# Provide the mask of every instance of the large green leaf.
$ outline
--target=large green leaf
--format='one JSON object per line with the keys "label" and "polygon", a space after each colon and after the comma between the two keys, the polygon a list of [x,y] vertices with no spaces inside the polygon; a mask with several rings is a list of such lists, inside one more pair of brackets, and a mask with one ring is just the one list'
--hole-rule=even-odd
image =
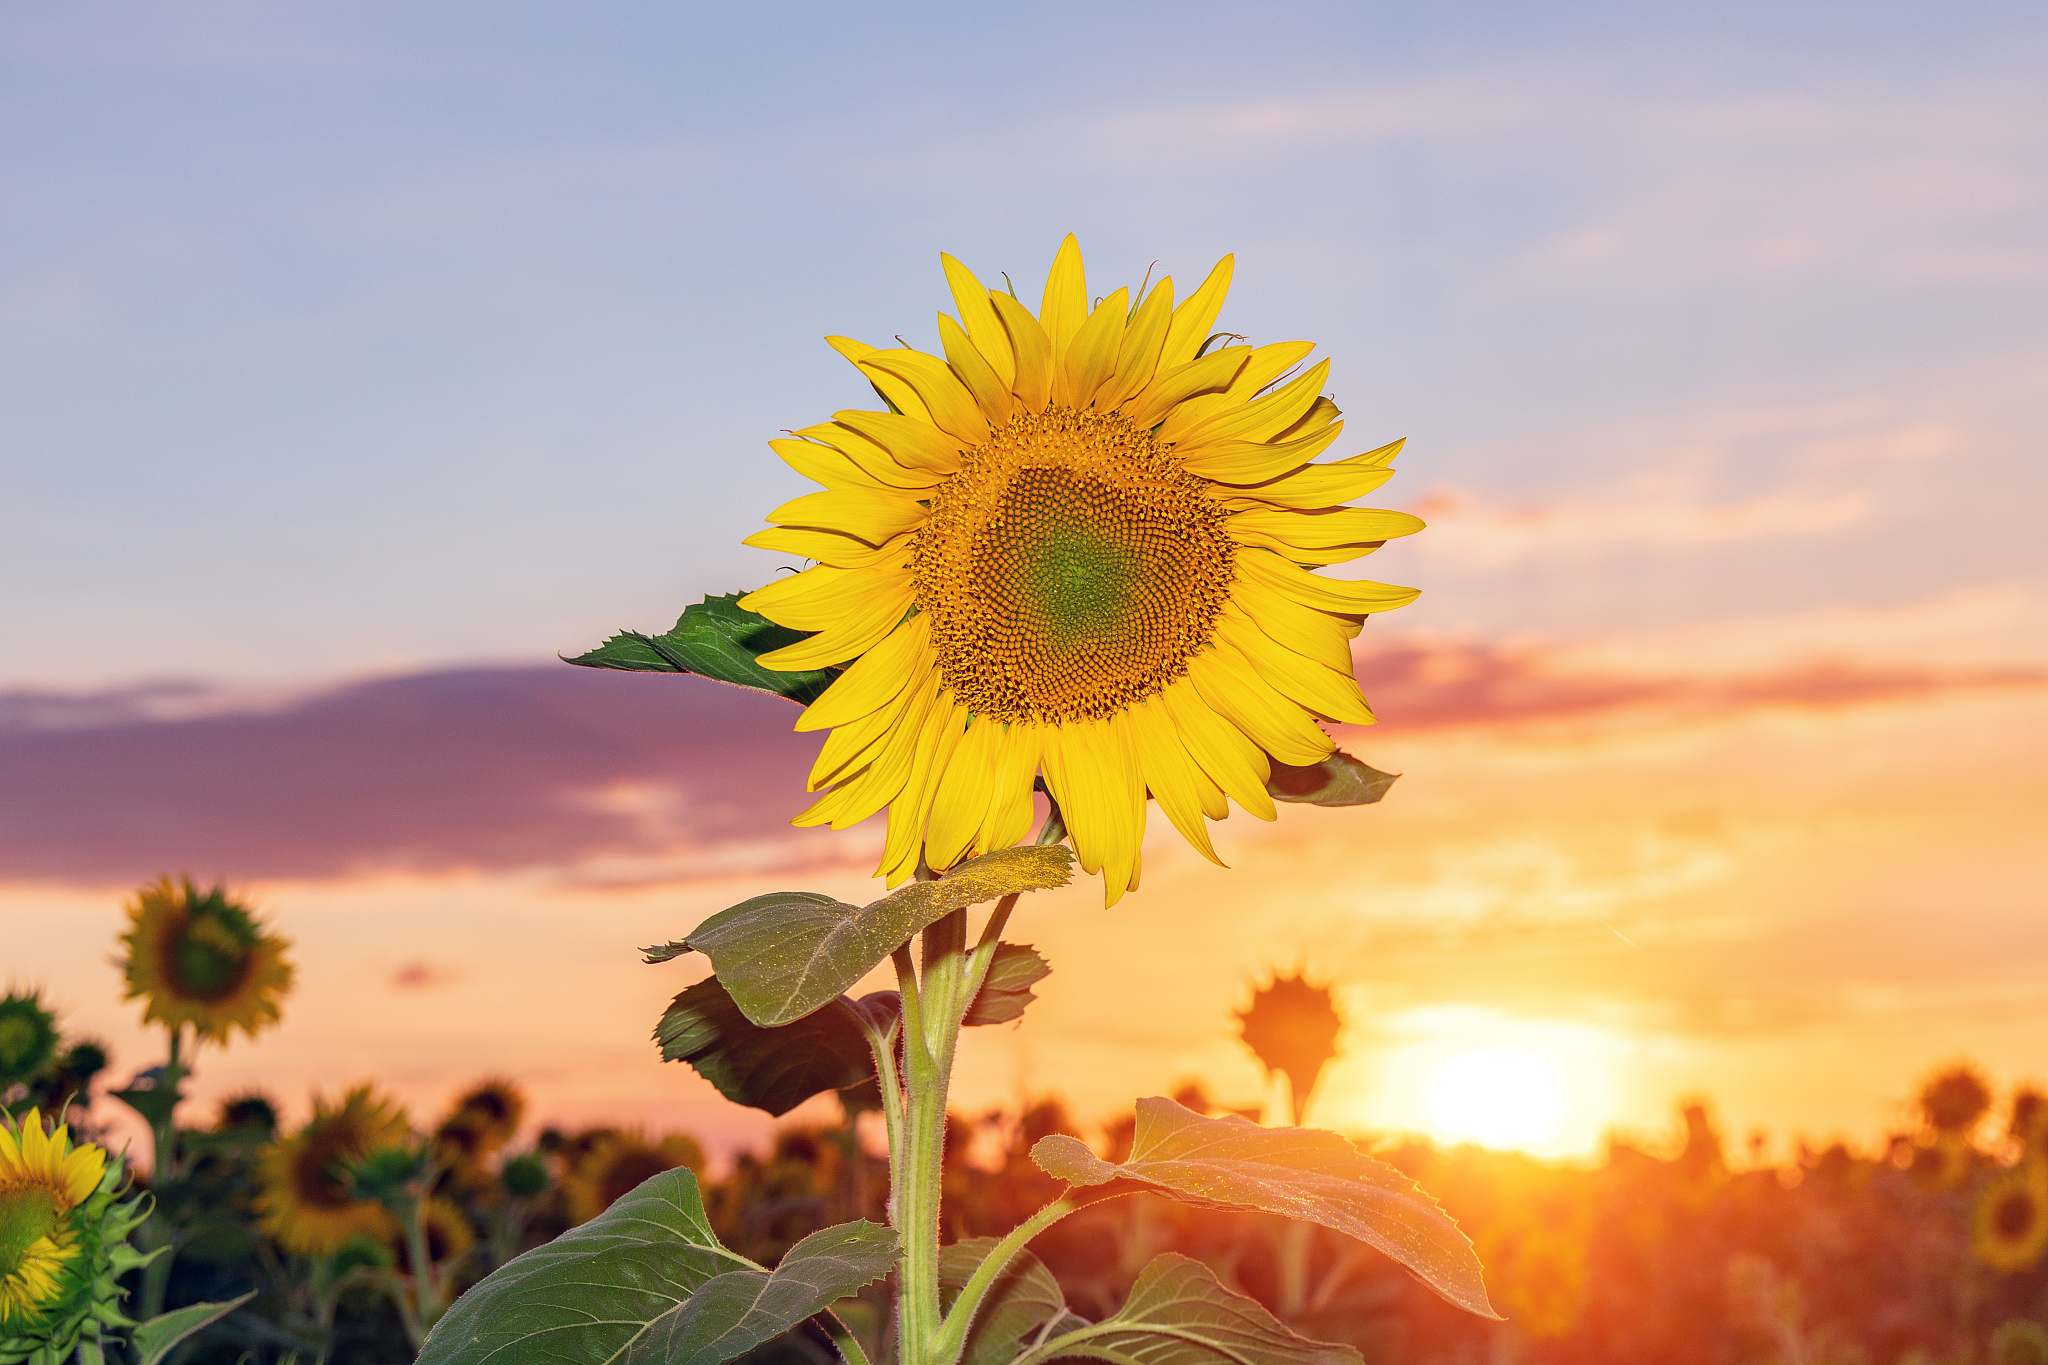
{"label": "large green leaf", "polygon": [[1169,1252],[1155,1259],[1141,1272],[1123,1308],[1111,1318],[1051,1338],[1015,1359],[1022,1365],[1063,1357],[1089,1357],[1124,1365],[1360,1365],[1360,1353],[1352,1346],[1319,1342],[1296,1335],[1253,1299],[1226,1289],[1202,1262]]}
{"label": "large green leaf", "polygon": [[1480,1315],[1494,1318],[1472,1243],[1428,1194],[1401,1172],[1364,1154],[1339,1134],[1304,1128],[1263,1128],[1237,1116],[1206,1118],[1167,1099],[1140,1099],[1129,1157],[1120,1165],[1103,1161],[1078,1139],[1062,1135],[1047,1136],[1033,1147],[1032,1159],[1049,1174],[1082,1187],[1126,1179],[1200,1207],[1258,1210],[1316,1223],[1360,1239],[1393,1257],[1452,1304]]}
{"label": "large green leaf", "polygon": [[1019,1019],[1035,996],[1030,988],[1050,974],[1051,968],[1030,945],[998,944],[982,985],[964,1016],[963,1024],[969,1026],[993,1025]]}
{"label": "large green leaf", "polygon": [[[990,1287],[975,1314],[960,1365],[1008,1365],[1028,1338],[1054,1334],[1086,1322],[1068,1310],[1061,1288],[1049,1270],[1029,1251],[1020,1250]],[[943,1310],[948,1312],[977,1268],[997,1244],[997,1238],[977,1238],[956,1243],[943,1249],[939,1267]]]}
{"label": "large green leaf", "polygon": [[693,951],[707,953],[717,975],[748,1020],[765,1027],[788,1024],[828,1004],[917,933],[953,911],[1009,894],[1064,885],[1069,880],[1074,856],[1065,846],[1005,848],[968,861],[937,880],[912,883],[865,907],[856,907],[817,893],[772,892],[715,914],[682,940],[646,950],[650,963]]}
{"label": "large green leaf", "polygon": [[1335,807],[1378,803],[1400,775],[1379,771],[1339,749],[1315,765],[1297,766],[1272,761],[1267,790],[1276,801]]}
{"label": "large green leaf", "polygon": [[138,1325],[133,1331],[132,1348],[137,1365],[158,1365],[173,1348],[198,1331],[225,1317],[256,1297],[256,1291],[251,1291],[235,1299],[220,1303],[197,1303],[160,1315]]}
{"label": "large green leaf", "polygon": [[841,996],[828,1007],[782,1027],[764,1028],[747,1019],[715,976],[692,985],[677,996],[654,1030],[664,1061],[686,1061],[728,1099],[779,1116],[817,1094],[858,1084],[877,1072],[869,1037],[858,1016],[865,1016],[873,1029],[885,1033],[900,1004],[895,992],[875,992],[857,1002]]}
{"label": "large green leaf", "polygon": [[893,1229],[863,1220],[812,1233],[791,1249],[771,1273],[745,1270],[725,1272],[703,1284],[680,1309],[656,1326],[631,1352],[631,1363],[660,1361],[665,1365],[719,1365],[773,1338],[891,1271],[900,1247]]}
{"label": "large green leaf", "polygon": [[710,596],[686,609],[669,632],[652,636],[627,630],[613,636],[596,649],[565,661],[582,666],[632,671],[693,673],[726,683],[783,696],[804,706],[817,699],[839,675],[835,670],[784,672],[760,666],[756,657],[809,637],[807,633],[784,628],[738,606],[741,594]]}
{"label": "large green leaf", "polygon": [[726,1271],[759,1269],[722,1247],[711,1228],[693,1173],[680,1168],[651,1177],[594,1219],[514,1259],[462,1295],[429,1333],[417,1365],[608,1365],[641,1357],[637,1349],[671,1320],[701,1287]]}

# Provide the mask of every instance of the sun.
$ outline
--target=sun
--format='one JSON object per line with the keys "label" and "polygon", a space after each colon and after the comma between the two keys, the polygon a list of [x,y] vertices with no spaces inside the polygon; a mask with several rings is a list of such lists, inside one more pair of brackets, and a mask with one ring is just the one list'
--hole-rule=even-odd
{"label": "sun", "polygon": [[1554,1064],[1541,1054],[1513,1047],[1486,1047],[1458,1054],[1438,1066],[1430,1082],[1426,1104],[1435,1129],[1446,1136],[1466,1138],[1494,1147],[1540,1147],[1555,1137],[1567,1107],[1564,1084]]}

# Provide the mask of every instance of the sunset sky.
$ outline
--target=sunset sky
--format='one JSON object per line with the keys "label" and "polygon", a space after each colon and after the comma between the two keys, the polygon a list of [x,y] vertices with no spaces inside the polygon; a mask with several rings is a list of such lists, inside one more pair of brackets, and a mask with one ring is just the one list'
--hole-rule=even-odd
{"label": "sunset sky", "polygon": [[1094,882],[1032,899],[1013,923],[1055,966],[1022,1026],[975,1032],[958,1100],[973,1111],[1055,1091],[1094,1119],[1195,1076],[1233,1103],[1261,1094],[1228,1018],[1263,973],[1300,966],[1333,984],[1352,1024],[1310,1121],[1356,1130],[1430,1129],[1429,1084],[1452,1057],[1502,1046],[1551,1060],[1564,1114],[1541,1151],[1586,1154],[1609,1127],[1661,1134],[1679,1097],[1709,1096],[1731,1137],[1879,1139],[1930,1067],[1969,1056],[2004,1084],[2048,1075],[2048,566],[2040,529],[2048,487],[2048,20],[2038,5],[1404,6],[1385,4],[922,6],[65,4],[30,0],[0,13],[0,969],[112,1044],[117,1079],[157,1059],[109,964],[126,894],[166,870],[230,878],[293,940],[300,981],[278,1031],[201,1058],[202,1099],[261,1082],[302,1114],[307,1094],[375,1077],[427,1115],[480,1073],[520,1078],[542,1120],[686,1128],[726,1151],[768,1127],[653,1053],[647,1031],[703,961],[642,966],[636,952],[747,896],[787,886],[870,900],[880,831],[790,830],[814,738],[790,734],[793,706],[697,680],[588,673],[555,662],[624,626],[661,629],[701,594],[758,586],[788,560],[737,543],[804,485],[764,442],[872,398],[822,335],[935,346],[942,249],[1033,301],[1061,236],[1079,234],[1095,294],[1164,271],[1187,290],[1227,251],[1238,268],[1222,324],[1259,342],[1311,337],[1329,357],[1349,454],[1406,436],[1400,476],[1372,499],[1432,523],[1364,567],[1424,594],[1360,636],[1360,675],[1382,722],[1339,741],[1402,779],[1381,807],[1229,820],[1213,868],[1155,819],[1143,888],[1105,915]]}

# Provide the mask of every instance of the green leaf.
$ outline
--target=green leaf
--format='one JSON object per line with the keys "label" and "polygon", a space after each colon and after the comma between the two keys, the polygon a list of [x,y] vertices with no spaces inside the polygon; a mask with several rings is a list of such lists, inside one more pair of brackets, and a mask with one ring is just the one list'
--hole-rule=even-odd
{"label": "green leaf", "polygon": [[1295,1334],[1256,1301],[1225,1288],[1203,1263],[1169,1252],[1155,1259],[1141,1272],[1123,1308],[1111,1318],[1052,1339],[1017,1359],[1021,1362],[1066,1357],[1090,1357],[1123,1365],[1360,1365],[1361,1354],[1352,1346],[1314,1341]]}
{"label": "green leaf", "polygon": [[[969,1332],[960,1365],[1007,1365],[1019,1352],[1026,1339],[1086,1324],[1085,1320],[1069,1312],[1061,1288],[1049,1270],[1030,1251],[1020,1250],[991,1286],[981,1303]],[[949,1312],[969,1279],[998,1242],[996,1238],[977,1238],[956,1243],[942,1250],[939,1268],[943,1311]]]}
{"label": "green leaf", "polygon": [[180,1088],[171,1086],[144,1086],[108,1092],[109,1096],[122,1102],[136,1112],[155,1130],[160,1130],[169,1120],[171,1114],[182,1099]]}
{"label": "green leaf", "polygon": [[808,633],[784,628],[738,606],[742,593],[708,597],[686,609],[671,630],[655,637],[627,630],[611,637],[601,647],[565,661],[581,666],[632,671],[693,673],[726,683],[779,695],[806,706],[817,699],[838,676],[837,670],[783,672],[761,666],[756,657],[808,638]]}
{"label": "green leaf", "polygon": [[683,1306],[633,1349],[632,1360],[660,1361],[667,1365],[719,1365],[777,1336],[891,1271],[900,1249],[895,1231],[883,1225],[861,1221],[821,1230],[803,1239],[784,1256],[772,1273],[749,1270],[725,1272],[702,1285]]}
{"label": "green leaf", "polygon": [[876,1030],[884,1033],[900,1006],[895,992],[877,992],[857,1002],[840,997],[836,1003],[846,1008],[825,1008],[786,1026],[764,1028],[746,1019],[716,976],[694,984],[676,997],[654,1032],[664,1060],[687,1062],[728,1099],[779,1116],[817,1094],[854,1085],[876,1074],[876,1067],[868,1036],[854,1014],[864,1015]]}
{"label": "green leaf", "polygon": [[252,1291],[235,1299],[222,1303],[202,1302],[177,1309],[143,1322],[134,1329],[132,1340],[133,1355],[138,1365],[158,1365],[173,1348],[190,1336],[226,1316],[256,1297],[256,1291]]}
{"label": "green leaf", "polygon": [[1020,1018],[1030,1002],[1036,998],[1031,987],[1049,975],[1052,969],[1032,946],[1006,943],[998,944],[983,984],[964,1016],[963,1024],[969,1026],[992,1025]]}
{"label": "green leaf", "polygon": [[1272,761],[1267,790],[1276,801],[1335,807],[1378,803],[1400,775],[1381,772],[1339,749],[1316,765],[1294,766]]}
{"label": "green leaf", "polygon": [[601,1365],[639,1357],[648,1338],[661,1331],[703,1285],[733,1269],[759,1270],[722,1247],[709,1224],[694,1175],[682,1167],[649,1178],[594,1219],[514,1259],[463,1294],[431,1330],[418,1358],[418,1365]]}
{"label": "green leaf", "polygon": [[912,883],[865,907],[855,907],[819,894],[782,892],[756,897],[712,916],[682,941],[647,950],[648,961],[661,961],[691,950],[704,952],[740,1009],[752,1022],[769,1028],[803,1018],[830,1002],[917,933],[953,911],[1010,894],[1065,885],[1071,875],[1073,853],[1063,845],[1017,847],[995,851],[965,862],[937,880]]}
{"label": "green leaf", "polygon": [[1165,1098],[1139,1099],[1130,1155],[1120,1166],[1103,1161],[1076,1138],[1057,1134],[1043,1139],[1032,1149],[1032,1160],[1054,1177],[1085,1187],[1126,1179],[1198,1207],[1257,1210],[1317,1223],[1366,1242],[1395,1259],[1451,1303],[1481,1316],[1495,1317],[1487,1298],[1481,1266],[1469,1240],[1428,1194],[1398,1170],[1366,1155],[1339,1134],[1304,1128],[1263,1128],[1239,1117],[1205,1118]]}

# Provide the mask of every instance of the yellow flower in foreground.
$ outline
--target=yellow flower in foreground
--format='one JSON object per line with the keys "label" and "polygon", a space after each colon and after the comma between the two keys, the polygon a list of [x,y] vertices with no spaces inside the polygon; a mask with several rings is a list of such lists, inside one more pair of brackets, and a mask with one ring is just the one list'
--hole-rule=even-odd
{"label": "yellow flower in foreground", "polygon": [[91,1143],[72,1148],[67,1128],[61,1125],[46,1134],[40,1112],[31,1109],[17,1128],[0,1124],[0,1331],[10,1335],[30,1328],[64,1293],[63,1275],[79,1252],[69,1216],[98,1187],[107,1165],[106,1153]]}
{"label": "yellow flower in foreground", "polygon": [[223,886],[201,891],[187,878],[176,884],[168,877],[142,890],[128,909],[131,930],[123,937],[126,998],[146,997],[145,1020],[177,1027],[190,1024],[200,1036],[225,1044],[235,1027],[251,1036],[281,1018],[279,999],[291,987],[292,967],[284,960],[285,939],[264,932],[246,906],[230,898]]}
{"label": "yellow flower in foreground", "polygon": [[360,1234],[384,1242],[397,1234],[396,1222],[379,1203],[352,1198],[347,1183],[345,1164],[372,1151],[404,1142],[409,1132],[405,1117],[394,1107],[376,1099],[368,1085],[351,1089],[338,1107],[315,1101],[315,1112],[302,1129],[266,1149],[262,1159],[258,1202],[262,1225],[286,1250],[318,1256],[335,1250]]}
{"label": "yellow flower in foreground", "polygon": [[849,411],[770,444],[793,468],[827,488],[781,506],[746,544],[805,556],[817,564],[747,596],[740,605],[812,637],[761,657],[762,665],[790,671],[850,665],[798,722],[798,730],[831,730],[809,784],[828,793],[795,823],[846,826],[889,808],[882,873],[889,883],[1015,842],[1027,832],[1038,775],[1058,801],[1083,868],[1104,873],[1109,903],[1138,884],[1148,794],[1192,844],[1215,860],[1203,820],[1226,818],[1229,801],[1270,820],[1269,761],[1313,765],[1334,748],[1318,722],[1371,723],[1349,651],[1366,615],[1411,602],[1414,589],[1320,577],[1311,570],[1361,556],[1423,524],[1405,513],[1344,507],[1388,479],[1399,442],[1347,459],[1311,464],[1341,433],[1338,410],[1322,393],[1328,361],[1286,378],[1314,347],[1306,342],[1207,347],[1232,274],[1229,257],[1178,307],[1170,278],[1137,301],[1119,288],[1090,310],[1079,248],[1070,235],[1055,258],[1038,316],[942,256],[961,319],[938,318],[944,357],[829,338],[887,400],[893,412]]}
{"label": "yellow flower in foreground", "polygon": [[2037,1160],[2030,1160],[1989,1180],[1977,1198],[1973,1219],[1973,1248],[1981,1263],[2005,1273],[2016,1273],[2033,1268],[2048,1249],[2048,1166]]}

